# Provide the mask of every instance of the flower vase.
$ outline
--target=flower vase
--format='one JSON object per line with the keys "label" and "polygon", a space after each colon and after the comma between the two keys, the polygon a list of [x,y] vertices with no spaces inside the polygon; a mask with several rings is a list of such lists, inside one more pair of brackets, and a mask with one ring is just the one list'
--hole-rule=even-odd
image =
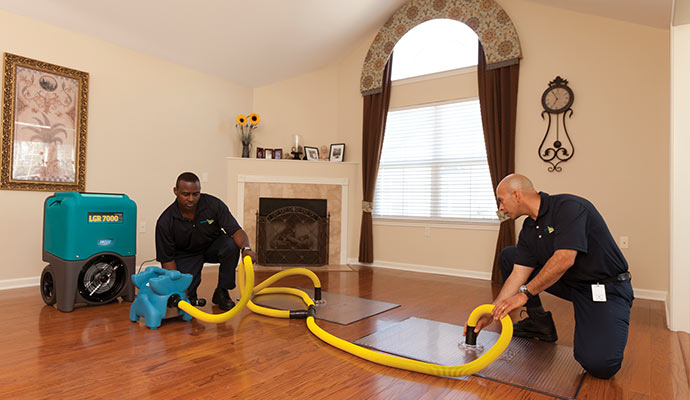
{"label": "flower vase", "polygon": [[242,158],[249,158],[250,156],[250,144],[248,143],[243,143],[242,156]]}

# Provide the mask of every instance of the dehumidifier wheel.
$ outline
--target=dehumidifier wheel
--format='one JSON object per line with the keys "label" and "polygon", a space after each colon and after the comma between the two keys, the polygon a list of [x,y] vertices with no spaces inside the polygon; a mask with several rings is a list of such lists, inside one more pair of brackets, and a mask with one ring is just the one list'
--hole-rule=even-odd
{"label": "dehumidifier wheel", "polygon": [[95,257],[84,265],[78,277],[78,290],[80,294],[86,301],[94,303],[105,303],[116,299],[126,284],[127,276],[127,268],[121,259],[112,255],[106,254]]}
{"label": "dehumidifier wheel", "polygon": [[50,264],[43,269],[40,280],[40,289],[42,298],[45,303],[50,306],[54,305],[56,302],[56,295],[54,275]]}

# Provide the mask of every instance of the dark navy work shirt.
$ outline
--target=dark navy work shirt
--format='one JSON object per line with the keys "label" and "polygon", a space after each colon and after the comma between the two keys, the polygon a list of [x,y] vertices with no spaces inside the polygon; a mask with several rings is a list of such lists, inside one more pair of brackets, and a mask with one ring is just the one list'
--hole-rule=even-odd
{"label": "dark navy work shirt", "polygon": [[171,261],[180,256],[203,254],[215,239],[223,234],[222,227],[228,235],[232,235],[241,228],[223,201],[211,195],[201,193],[193,220],[183,217],[180,212],[176,201],[167,208],[158,219],[156,226],[156,260],[162,263]]}
{"label": "dark navy work shirt", "polygon": [[615,276],[628,270],[628,264],[613,238],[603,218],[592,204],[586,199],[568,194],[550,195],[540,191],[541,201],[537,219],[526,218],[519,236],[517,247],[518,251],[517,264],[538,268],[542,268],[555,251],[561,249],[577,250],[577,254],[574,265],[565,272],[562,279],[569,281],[594,281]]}

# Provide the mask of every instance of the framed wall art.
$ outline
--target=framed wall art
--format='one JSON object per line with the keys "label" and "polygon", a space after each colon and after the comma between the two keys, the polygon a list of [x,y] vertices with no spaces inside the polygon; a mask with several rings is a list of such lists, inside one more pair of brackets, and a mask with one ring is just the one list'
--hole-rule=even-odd
{"label": "framed wall art", "polygon": [[88,111],[88,73],[4,52],[2,135],[2,150],[0,174],[0,189],[44,191],[85,191],[86,148]]}

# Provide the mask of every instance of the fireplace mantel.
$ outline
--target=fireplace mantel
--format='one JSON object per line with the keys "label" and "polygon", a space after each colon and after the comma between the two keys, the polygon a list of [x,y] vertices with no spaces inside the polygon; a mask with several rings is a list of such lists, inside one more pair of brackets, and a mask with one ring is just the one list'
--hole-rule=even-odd
{"label": "fireplace mantel", "polygon": [[361,174],[359,163],[341,162],[259,159],[228,157],[228,191],[227,200],[233,214],[249,235],[251,242],[255,243],[255,212],[258,208],[258,197],[282,197],[327,198],[331,217],[331,263],[347,264],[348,245],[355,240],[349,236],[353,229],[348,229],[359,215],[349,215],[349,205],[358,203],[355,196],[361,196],[360,191],[351,187]]}

